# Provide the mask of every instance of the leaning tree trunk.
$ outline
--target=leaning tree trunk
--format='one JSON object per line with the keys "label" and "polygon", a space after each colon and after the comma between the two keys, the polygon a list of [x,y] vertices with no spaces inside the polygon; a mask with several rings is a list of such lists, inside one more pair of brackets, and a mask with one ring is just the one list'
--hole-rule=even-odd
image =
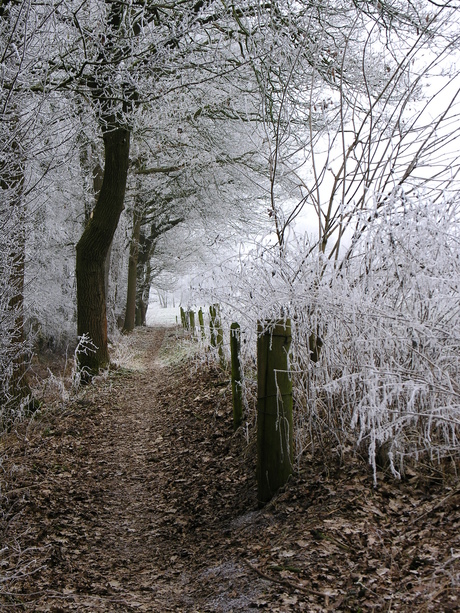
{"label": "leaning tree trunk", "polygon": [[91,218],[76,247],[77,313],[77,332],[80,337],[85,334],[89,337],[97,349],[93,352],[79,354],[80,365],[86,368],[90,374],[94,374],[109,361],[107,338],[106,293],[105,286],[105,262],[124,204],[124,198],[128,173],[130,134],[128,129],[120,127],[104,131],[105,163],[104,176],[99,197]]}

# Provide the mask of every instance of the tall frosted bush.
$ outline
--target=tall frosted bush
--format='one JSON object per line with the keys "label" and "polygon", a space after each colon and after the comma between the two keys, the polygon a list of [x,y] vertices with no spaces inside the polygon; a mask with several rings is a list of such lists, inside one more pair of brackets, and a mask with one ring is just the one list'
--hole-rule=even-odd
{"label": "tall frosted bush", "polygon": [[274,248],[260,247],[240,258],[238,263],[215,272],[215,289],[211,298],[223,305],[223,316],[238,318],[248,342],[243,346],[247,362],[254,359],[254,332],[259,318],[291,316],[293,324],[291,354],[297,422],[296,427],[297,453],[313,449],[329,454],[365,451],[376,475],[379,464],[388,465],[395,476],[399,476],[407,464],[423,460],[437,461],[446,456],[458,456],[460,425],[460,388],[458,384],[460,349],[459,283],[460,279],[460,230],[457,199],[435,204],[420,197],[394,199],[380,212],[377,219],[341,263],[328,261],[327,254],[312,253],[305,259],[307,243],[293,240],[282,254]]}

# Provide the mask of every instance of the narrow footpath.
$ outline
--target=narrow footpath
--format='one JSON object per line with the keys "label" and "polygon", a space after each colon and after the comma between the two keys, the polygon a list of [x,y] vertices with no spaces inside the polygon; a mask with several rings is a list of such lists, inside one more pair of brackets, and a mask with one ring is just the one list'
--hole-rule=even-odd
{"label": "narrow footpath", "polygon": [[231,394],[226,375],[210,365],[195,373],[194,366],[171,358],[178,345],[174,329],[158,328],[134,332],[130,368],[119,368],[82,391],[61,410],[37,418],[2,441],[3,485],[0,608],[5,611],[62,612],[144,612],[225,613],[262,610],[283,613],[302,611],[455,611],[458,604],[460,535],[459,491],[451,488],[441,497],[420,492],[412,485],[373,489],[371,476],[353,466],[346,474],[312,473],[308,479],[297,477],[266,509],[257,510],[254,443],[247,443],[243,429],[233,434],[231,419]]}
{"label": "narrow footpath", "polygon": [[[189,381],[188,389],[177,389],[178,382],[157,357],[168,332],[164,327],[136,332],[134,361],[136,368],[131,371],[123,369],[110,373],[107,379],[87,388],[61,419],[57,414],[53,421],[26,451],[27,457],[20,467],[22,487],[18,497],[27,490],[28,504],[12,519],[20,534],[20,525],[27,526],[17,564],[22,579],[16,582],[8,604],[16,611],[146,611],[159,613],[169,611],[216,611],[245,610],[263,587],[261,580],[249,577],[243,561],[233,552],[230,527],[233,519],[255,506],[248,471],[234,464],[238,441],[233,436],[223,412],[211,396],[200,398],[202,416],[189,408],[190,392],[199,393],[200,382]],[[222,387],[217,370],[209,373],[217,397]]]}

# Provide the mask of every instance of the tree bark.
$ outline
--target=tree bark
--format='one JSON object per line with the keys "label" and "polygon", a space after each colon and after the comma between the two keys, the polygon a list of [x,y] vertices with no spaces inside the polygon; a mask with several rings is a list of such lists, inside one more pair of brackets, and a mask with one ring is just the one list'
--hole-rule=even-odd
{"label": "tree bark", "polygon": [[29,352],[25,346],[24,323],[24,285],[25,263],[25,220],[22,218],[16,233],[16,239],[15,252],[12,259],[12,268],[10,280],[10,286],[14,288],[14,294],[9,302],[9,308],[15,315],[14,328],[11,332],[11,339],[15,345],[19,350],[12,363],[12,377],[10,383],[10,393],[16,401],[28,398],[33,405],[31,390],[27,380],[27,367],[30,360]]}
{"label": "tree bark", "polygon": [[150,288],[151,276],[151,266],[149,261],[145,268],[145,273],[142,278],[142,285],[138,288],[136,300],[136,326],[146,326],[146,315],[148,307],[149,301]]}
{"label": "tree bark", "polygon": [[146,315],[148,306],[151,280],[151,268],[150,259],[155,246],[155,242],[144,236],[140,243],[140,249],[137,268],[137,284],[136,307],[136,326],[146,326]]}
{"label": "tree bark", "polygon": [[77,331],[79,336],[88,335],[97,350],[79,356],[80,365],[85,368],[90,375],[95,373],[109,362],[107,339],[107,323],[105,277],[105,263],[120,216],[123,209],[129,162],[130,131],[122,126],[104,130],[105,163],[104,176],[99,197],[91,218],[76,247],[77,313]]}
{"label": "tree bark", "polygon": [[130,250],[128,266],[128,276],[127,299],[123,332],[131,332],[134,328],[135,324],[136,308],[137,280],[138,271],[139,249],[140,235],[142,220],[142,215],[135,207],[133,215],[133,228],[130,246]]}
{"label": "tree bark", "polygon": [[18,115],[15,110],[11,117],[4,118],[4,123],[7,127],[5,134],[10,129],[13,135],[9,144],[9,148],[6,165],[4,161],[0,167],[0,189],[8,194],[10,213],[15,225],[7,243],[10,250],[10,267],[7,272],[9,289],[8,309],[13,315],[13,325],[9,332],[9,338],[11,357],[11,379],[0,386],[0,404],[7,404],[10,399],[16,404],[27,398],[32,398],[31,391],[27,379],[27,368],[30,358],[30,354],[25,345],[24,324],[24,286],[26,231],[26,215],[22,199],[23,195],[25,161],[20,142],[19,122]]}

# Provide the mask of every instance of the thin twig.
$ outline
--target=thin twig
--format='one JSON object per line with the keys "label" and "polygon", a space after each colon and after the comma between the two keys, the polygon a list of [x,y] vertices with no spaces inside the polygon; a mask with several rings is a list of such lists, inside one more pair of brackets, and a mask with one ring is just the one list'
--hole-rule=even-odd
{"label": "thin twig", "polygon": [[430,514],[440,507],[450,498],[456,494],[460,492],[460,491],[459,487],[451,492],[439,501],[430,509],[426,511],[420,515],[411,520],[408,525],[411,526],[422,518]]}
{"label": "thin twig", "polygon": [[303,592],[303,593],[315,595],[324,598],[328,595],[327,594],[313,589],[283,578],[269,575],[252,564],[245,558],[243,558],[244,562],[255,572],[264,579],[284,585]]}

